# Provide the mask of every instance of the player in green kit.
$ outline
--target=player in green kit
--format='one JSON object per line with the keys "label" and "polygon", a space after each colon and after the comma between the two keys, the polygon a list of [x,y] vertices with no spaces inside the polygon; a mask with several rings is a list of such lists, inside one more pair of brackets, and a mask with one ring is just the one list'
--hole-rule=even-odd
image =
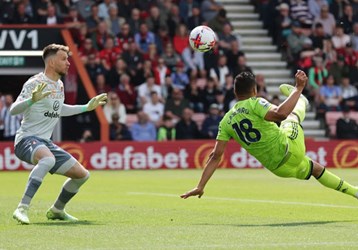
{"label": "player in green kit", "polygon": [[[303,180],[309,179],[312,175],[323,185],[329,188],[334,189],[352,196],[358,199],[358,188],[350,184],[328,171],[325,167],[305,156],[305,149],[304,134],[300,124],[305,119],[305,111],[309,101],[301,94],[307,82],[307,75],[302,71],[298,70],[295,76],[295,86],[284,84],[280,86],[281,93],[288,97],[283,103],[278,106],[272,104],[262,98],[256,97],[256,84],[254,75],[248,72],[241,73],[235,78],[234,87],[234,91],[238,101],[231,110],[228,111],[220,123],[219,130],[214,148],[207,162],[201,178],[196,188],[195,188],[180,196],[185,199],[191,196],[199,196],[199,199],[203,195],[205,186],[218,166],[225,149],[228,141],[232,138],[237,142],[259,161],[266,168],[276,175],[282,177],[291,177]],[[282,122],[279,128],[275,122]]]}

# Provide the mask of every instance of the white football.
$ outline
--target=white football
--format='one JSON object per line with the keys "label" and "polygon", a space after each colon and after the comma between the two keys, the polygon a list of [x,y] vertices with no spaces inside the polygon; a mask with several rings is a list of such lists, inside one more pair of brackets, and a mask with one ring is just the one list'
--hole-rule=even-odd
{"label": "white football", "polygon": [[201,25],[203,26],[198,26],[196,27],[190,32],[189,39],[190,46],[195,50],[201,52],[206,52],[212,50],[215,45],[217,40],[215,32],[209,27],[207,26]]}

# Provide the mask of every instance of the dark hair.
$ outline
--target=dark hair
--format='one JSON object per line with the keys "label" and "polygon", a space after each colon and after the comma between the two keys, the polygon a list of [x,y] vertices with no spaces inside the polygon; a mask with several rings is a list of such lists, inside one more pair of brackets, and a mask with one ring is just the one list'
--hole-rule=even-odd
{"label": "dark hair", "polygon": [[69,56],[71,53],[68,46],[61,45],[57,44],[51,44],[47,46],[43,49],[43,55],[42,57],[45,62],[48,57],[49,57],[56,54],[59,50],[65,51]]}
{"label": "dark hair", "polygon": [[256,83],[255,76],[250,72],[243,72],[241,73],[235,77],[234,84],[234,90],[236,95],[243,94],[249,94],[256,85]]}

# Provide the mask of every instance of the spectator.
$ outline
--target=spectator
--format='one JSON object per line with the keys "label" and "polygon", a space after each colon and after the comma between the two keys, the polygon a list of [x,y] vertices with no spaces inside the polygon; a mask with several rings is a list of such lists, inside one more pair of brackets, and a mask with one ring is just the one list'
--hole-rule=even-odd
{"label": "spectator", "polygon": [[177,121],[181,117],[182,113],[185,108],[189,108],[189,103],[187,99],[183,96],[183,92],[179,89],[175,88],[172,90],[172,94],[171,98],[167,98],[165,104],[164,111],[165,115]]}
{"label": "spectator", "polygon": [[355,15],[354,16],[352,5],[348,4],[347,3],[344,7],[344,13],[342,17],[339,21],[340,24],[342,24],[344,31],[345,34],[351,34],[353,30],[353,24],[356,22],[358,22],[358,18],[357,14]]}
{"label": "spectator", "polygon": [[137,114],[138,120],[139,121],[131,125],[131,134],[134,141],[156,141],[156,129],[155,125],[151,122],[150,122],[147,114],[146,114],[142,111],[138,111]]}
{"label": "spectator", "polygon": [[130,27],[130,31],[134,34],[135,34],[139,33],[140,29],[141,20],[140,19],[140,13],[139,9],[135,8],[133,8],[131,12],[131,18],[127,19],[127,21]]}
{"label": "spectator", "polygon": [[240,54],[237,60],[237,66],[234,68],[233,73],[233,74],[235,77],[242,72],[246,72],[247,71],[252,73],[252,71],[251,67],[247,66],[246,62],[246,58],[245,55],[242,54],[241,56]]}
{"label": "spectator", "polygon": [[169,36],[172,38],[174,37],[178,28],[178,27],[182,22],[181,18],[180,17],[179,9],[177,5],[173,4],[170,8],[170,14],[167,20],[167,24],[169,32]]}
{"label": "spectator", "polygon": [[332,64],[329,69],[329,74],[333,75],[335,82],[340,83],[343,75],[348,75],[350,70],[349,71],[349,67],[345,64],[345,59],[343,55],[339,55],[337,61]]}
{"label": "spectator", "polygon": [[352,67],[349,72],[350,81],[357,89],[358,87],[358,62],[357,60],[355,67]]}
{"label": "spectator", "polygon": [[311,39],[313,48],[318,48],[321,50],[325,49],[324,48],[324,41],[330,38],[329,37],[329,36],[325,34],[323,27],[324,26],[320,23],[318,22],[314,24],[314,29],[312,33],[309,38]]}
{"label": "spectator", "polygon": [[164,49],[167,45],[167,44],[171,43],[171,38],[169,35],[168,28],[165,26],[159,28],[159,31],[157,35],[156,44],[158,50],[158,54],[161,55],[163,54],[164,50]]}
{"label": "spectator", "polygon": [[231,25],[229,20],[226,16],[226,10],[224,9],[220,9],[215,17],[208,22],[208,26],[211,27],[214,32],[219,33],[223,32],[224,25],[227,24]]}
{"label": "spectator", "polygon": [[327,6],[328,8],[328,4],[327,0],[308,0],[308,6],[311,14],[312,14],[314,18],[317,18],[320,14],[323,6]]}
{"label": "spectator", "polygon": [[352,43],[347,43],[345,49],[344,53],[345,59],[345,64],[350,67],[354,67],[355,66],[358,59],[358,52],[353,50]]}
{"label": "spectator", "polygon": [[289,14],[289,5],[286,3],[282,3],[277,7],[279,11],[279,15],[276,16],[275,21],[275,27],[272,31],[273,35],[274,43],[280,46],[286,42],[287,38],[287,37],[291,32],[291,26],[292,20]]}
{"label": "spectator", "polygon": [[26,7],[24,3],[20,2],[21,3],[18,3],[16,7],[16,12],[15,10],[14,15],[12,19],[12,23],[17,24],[29,24],[33,23],[33,20],[31,16],[26,13],[26,11],[25,7]]}
{"label": "spectator", "polygon": [[[99,53],[100,62],[107,71],[110,71],[115,64],[117,64],[118,58],[120,57],[121,51],[119,47],[115,46],[114,41],[115,40],[111,37],[108,37],[106,40],[104,49],[102,49]],[[126,63],[122,60],[123,63],[125,64]]]}
{"label": "spectator", "polygon": [[189,79],[188,75],[184,70],[184,63],[182,62],[178,62],[176,66],[176,70],[175,70],[171,73],[172,83],[173,87],[182,90],[184,90],[189,83]]}
{"label": "spectator", "polygon": [[180,24],[177,28],[176,34],[175,35],[173,39],[173,43],[176,53],[181,54],[182,54],[185,48],[189,46],[188,33],[188,32],[187,28],[185,24]]}
{"label": "spectator", "polygon": [[164,113],[164,107],[163,103],[160,102],[160,99],[158,93],[155,91],[153,91],[150,93],[151,97],[150,101],[146,102],[143,107],[143,112],[147,114],[148,116],[150,121],[154,123],[157,126],[155,127],[159,127],[162,117]]}
{"label": "spectator", "polygon": [[80,45],[78,52],[83,64],[86,65],[89,61],[89,57],[90,55],[94,55],[97,62],[98,63],[100,63],[98,52],[93,46],[92,39],[89,37],[87,37],[84,42],[84,43]]}
{"label": "spectator", "polygon": [[200,137],[200,133],[197,124],[192,120],[193,112],[190,108],[186,108],[182,111],[182,115],[180,120],[176,125],[175,127],[176,131],[176,139],[179,140],[199,139]]}
{"label": "spectator", "polygon": [[130,77],[126,74],[122,74],[120,78],[120,82],[117,89],[117,93],[121,101],[125,106],[128,113],[136,113],[137,95],[133,86],[130,82]]}
{"label": "spectator", "polygon": [[124,74],[128,74],[127,66],[125,62],[122,58],[120,58],[120,57],[116,59],[116,62],[113,68],[108,72],[107,77],[107,81],[110,85],[112,89],[116,89],[117,88],[120,81],[121,76]]}
{"label": "spectator", "polygon": [[113,37],[108,31],[107,23],[103,21],[101,21],[98,25],[97,29],[96,31],[91,33],[89,32],[92,36],[92,40],[94,41],[93,46],[99,51],[105,48],[105,42],[106,42],[108,38],[113,38]]}
{"label": "spectator", "polygon": [[109,17],[109,12],[111,5],[117,7],[114,2],[113,0],[103,0],[98,6],[98,16],[103,19],[108,19]]}
{"label": "spectator", "polygon": [[210,69],[210,71],[209,75],[217,82],[217,86],[219,86],[219,89],[224,89],[225,83],[225,76],[230,73],[229,67],[227,65],[227,57],[223,54],[219,56],[218,65],[217,63],[216,67]]}
{"label": "spectator", "polygon": [[69,14],[65,17],[64,16],[63,22],[69,29],[74,40],[76,44],[80,47],[82,46],[81,39],[80,28],[85,25],[85,20],[79,15],[78,11],[75,6],[70,6],[69,10]]}
{"label": "spectator", "polygon": [[345,108],[343,111],[343,117],[337,120],[336,125],[336,135],[338,139],[357,139],[358,137],[358,125],[356,121],[354,119],[350,118],[350,112],[349,108]]}
{"label": "spectator", "polygon": [[123,124],[127,122],[126,121],[127,116],[125,106],[122,104],[120,99],[116,92],[110,91],[108,94],[108,101],[103,108],[103,111],[108,122],[109,124],[110,122],[111,124],[113,116],[112,118],[113,113],[118,115],[118,122]]}
{"label": "spectator", "polygon": [[151,30],[153,33],[158,34],[159,32],[160,27],[165,27],[165,29],[167,25],[166,22],[163,15],[162,17],[160,14],[159,8],[156,6],[152,6],[149,11],[150,13],[149,17],[146,20],[147,25],[149,30]]}
{"label": "spectator", "polygon": [[224,51],[224,53],[226,53],[231,50],[232,44],[232,43],[236,41],[238,42],[237,38],[232,34],[232,28],[230,24],[231,23],[225,23],[223,26],[222,31],[218,33],[219,35],[218,34],[219,41],[218,39],[219,49],[220,49]]}
{"label": "spectator", "polygon": [[106,83],[105,75],[103,74],[98,74],[96,78],[95,87],[96,92],[97,94],[108,93],[111,89],[111,87],[107,84]]}
{"label": "spectator", "polygon": [[314,61],[313,66],[309,68],[308,73],[308,83],[306,86],[307,92],[305,92],[307,96],[308,96],[310,100],[314,100],[318,101],[317,99],[319,96],[319,91],[324,82],[328,76],[328,72],[323,63],[323,59],[320,57],[315,57],[313,63]]}
{"label": "spectator", "polygon": [[339,111],[341,110],[340,103],[342,100],[342,92],[340,87],[335,85],[334,78],[332,75],[329,75],[326,80],[326,84],[320,87],[320,103],[318,107],[318,114],[323,114],[327,111]]}
{"label": "spectator", "polygon": [[199,6],[197,2],[198,1],[192,0],[180,0],[179,3],[179,10],[180,16],[184,23],[187,23],[188,19],[193,15],[192,13],[194,8],[198,8]]}
{"label": "spectator", "polygon": [[358,22],[357,22],[353,24],[353,33],[351,35],[351,40],[353,47],[354,51],[358,52]]}
{"label": "spectator", "polygon": [[349,1],[336,0],[332,0],[334,1],[329,1],[330,3],[330,13],[332,13],[337,21],[338,20],[343,17],[344,9],[345,4]]}
{"label": "spectator", "polygon": [[137,44],[134,42],[132,41],[128,43],[128,50],[125,50],[122,55],[123,60],[126,62],[128,71],[131,77],[135,79],[140,69],[142,69],[143,65],[143,57],[139,52],[137,48]]}
{"label": "spectator", "polygon": [[151,99],[151,94],[152,92],[156,92],[157,93],[160,100],[162,99],[161,94],[161,87],[155,84],[155,80],[153,75],[151,75],[147,77],[146,82],[145,82],[138,86],[139,107],[143,107],[145,103],[149,102]]}
{"label": "spectator", "polygon": [[208,76],[206,87],[205,87],[203,92],[204,100],[204,111],[206,111],[209,109],[210,105],[216,102],[216,96],[219,91],[218,87],[215,82],[213,78],[209,77]]}
{"label": "spectator", "polygon": [[88,32],[91,33],[95,32],[97,29],[100,23],[104,20],[103,18],[99,16],[99,12],[98,5],[94,4],[91,7],[91,14],[90,16],[86,18],[86,23],[88,28]]}
{"label": "spectator", "polygon": [[190,17],[189,18],[187,22],[187,26],[190,31],[196,27],[202,25],[204,22],[204,20],[201,14],[199,5],[197,4],[192,6],[192,16]]}
{"label": "spectator", "polygon": [[292,33],[287,37],[288,47],[288,52],[293,61],[296,62],[298,61],[301,50],[302,52],[304,41],[306,38],[306,36],[302,33],[301,24],[298,22],[296,21],[292,23]]}
{"label": "spectator", "polygon": [[344,29],[342,25],[340,24],[336,26],[335,33],[332,37],[332,39],[333,45],[339,55],[344,53],[344,49],[347,43],[350,43],[350,36],[344,33]]}
{"label": "spectator", "polygon": [[241,51],[240,50],[238,41],[232,41],[230,45],[231,46],[229,51],[226,53],[227,57],[227,64],[231,72],[233,72],[237,64],[238,60],[238,59],[240,56],[244,56],[244,53]]}
{"label": "spectator", "polygon": [[110,125],[110,140],[113,141],[128,141],[132,140],[132,136],[131,133],[128,128],[124,123],[119,122],[119,116],[117,113],[113,113],[111,119],[112,119]]}
{"label": "spectator", "polygon": [[210,105],[210,106],[208,115],[203,122],[202,126],[201,133],[204,138],[213,139],[215,139],[217,135],[220,121],[221,121],[222,117],[221,115],[220,117],[220,110],[218,105],[214,103]]}
{"label": "spectator", "polygon": [[151,61],[153,69],[154,68],[157,66],[158,62],[159,55],[157,49],[157,47],[155,43],[151,43],[148,48],[148,52],[147,53],[143,55],[144,60],[148,60]]}
{"label": "spectator", "polygon": [[91,0],[81,0],[76,2],[76,7],[79,12],[80,16],[85,19],[87,19],[91,14],[91,9],[90,7],[95,4],[95,1]]}
{"label": "spectator", "polygon": [[170,76],[171,72],[169,68],[165,65],[164,59],[161,57],[159,58],[158,59],[158,63],[156,67],[154,68],[153,73],[154,71],[155,82],[161,86],[164,86],[165,84],[165,78],[168,76]]}
{"label": "spectator", "polygon": [[62,24],[63,22],[63,20],[59,17],[57,16],[56,11],[55,5],[51,4],[48,4],[47,9],[47,15],[42,16],[42,17],[40,21],[41,24],[53,25],[58,24]]}
{"label": "spectator", "polygon": [[350,109],[358,111],[358,93],[357,88],[353,86],[350,82],[349,76],[348,75],[344,75],[342,78],[341,88],[342,90],[342,106],[345,107],[349,107]]}
{"label": "spectator", "polygon": [[292,19],[299,22],[301,27],[305,29],[310,29],[312,25],[313,21],[313,17],[309,10],[309,8],[306,1],[304,0],[290,0],[290,5],[291,15]]}
{"label": "spectator", "polygon": [[223,9],[222,5],[218,4],[215,0],[204,0],[201,5],[201,12],[203,17],[206,22],[208,22],[212,19],[218,14],[219,10]]}
{"label": "spectator", "polygon": [[131,0],[119,0],[117,1],[118,11],[119,11],[118,15],[125,18],[128,23],[129,18],[130,20],[131,14],[133,9],[135,9],[135,2]]}
{"label": "spectator", "polygon": [[256,74],[257,93],[257,96],[260,97],[264,98],[268,100],[269,99],[268,92],[266,88],[265,80],[264,75],[260,74]]}
{"label": "spectator", "polygon": [[81,138],[79,140],[80,143],[85,143],[94,141],[93,133],[92,133],[91,129],[86,128],[85,130],[84,128]]}
{"label": "spectator", "polygon": [[197,80],[196,78],[191,78],[189,83],[186,87],[184,93],[184,95],[187,99],[189,101],[190,107],[194,112],[199,113],[203,113],[204,111],[204,94],[202,90],[198,87]]}
{"label": "spectator", "polygon": [[[34,7],[35,13],[35,17],[36,23],[39,23],[46,24],[47,20],[48,12],[48,5],[50,5],[49,1],[47,0],[39,0],[35,2]],[[10,14],[8,15],[12,17],[11,13],[7,13]]]}
{"label": "spectator", "polygon": [[165,50],[163,56],[164,61],[166,66],[168,66],[168,67],[171,72],[175,68],[177,63],[180,61],[180,57],[176,53],[174,49],[173,44],[169,43],[168,43],[165,48]]}
{"label": "spectator", "polygon": [[316,17],[314,21],[314,25],[318,23],[320,23],[322,24],[325,35],[329,35],[330,37],[335,29],[335,27],[336,21],[334,17],[330,12],[329,14],[329,7],[328,5],[324,5],[321,7],[320,14],[320,15]]}
{"label": "spectator", "polygon": [[175,141],[176,137],[176,130],[174,126],[174,124],[171,118],[166,116],[164,116],[163,119],[163,125],[159,128],[158,133],[158,141]]}
{"label": "spectator", "polygon": [[95,54],[90,54],[88,57],[88,62],[85,67],[86,67],[87,73],[88,73],[92,83],[95,83],[98,74],[105,74],[106,72],[106,70],[104,68],[98,61]]}
{"label": "spectator", "polygon": [[[69,17],[69,13],[72,5],[71,0],[60,0],[55,2],[55,6],[57,11],[57,16],[58,16],[62,19],[64,19]],[[74,5],[73,7],[75,7]]]}
{"label": "spectator", "polygon": [[325,60],[325,65],[326,63],[327,68],[330,68],[333,63],[337,62],[337,53],[334,48],[332,40],[329,38],[325,39],[324,38],[323,45],[323,49],[322,54]]}
{"label": "spectator", "polygon": [[[134,41],[134,37],[130,30],[130,27],[128,23],[123,23],[119,32],[118,34],[117,32],[117,40],[118,46],[123,50],[121,51],[126,51],[130,50],[130,46],[132,43],[136,45]],[[135,53],[139,53],[136,46],[132,46],[133,51],[132,49],[131,53],[135,51]]]}
{"label": "spectator", "polygon": [[143,66],[136,71],[136,75],[132,78],[135,85],[136,86],[138,86],[144,82],[145,82],[148,77],[150,77],[154,76],[153,67],[152,63],[150,60],[146,60],[143,62]]}
{"label": "spectator", "polygon": [[155,43],[155,34],[150,31],[149,31],[146,23],[142,23],[141,25],[140,23],[140,28],[139,32],[136,33],[134,37],[136,44],[138,45],[139,51],[142,54],[146,54],[148,51],[150,43],[151,44]]}
{"label": "spectator", "polygon": [[[120,33],[121,29],[121,28],[125,22],[125,20],[123,17],[119,17],[118,14],[118,9],[116,4],[112,3],[109,5],[108,16],[109,17],[103,17],[105,21],[107,24],[108,29],[108,33],[113,34],[111,35],[116,36]],[[101,5],[102,4],[98,5],[101,6]],[[106,2],[102,3],[103,4]],[[108,1],[110,0],[106,0]]]}
{"label": "spectator", "polygon": [[236,98],[234,92],[233,85],[234,87],[234,79],[232,75],[231,74],[227,74],[229,75],[226,75],[226,83],[224,91],[225,94],[224,99],[224,111],[226,112],[228,111],[230,107],[230,103],[234,100],[235,102]]}
{"label": "spectator", "polygon": [[3,138],[6,141],[13,141],[15,138],[16,132],[20,127],[20,123],[22,119],[22,115],[11,115],[10,112],[10,108],[13,103],[14,103],[13,96],[10,94],[5,94],[4,97],[4,104],[0,111],[0,123],[4,125],[4,129]]}
{"label": "spectator", "polygon": [[186,67],[185,69],[189,72],[190,76],[197,77],[195,76],[205,77],[206,73],[205,68],[203,53],[196,51],[195,51],[190,47],[192,46],[188,46],[183,50],[182,57]]}

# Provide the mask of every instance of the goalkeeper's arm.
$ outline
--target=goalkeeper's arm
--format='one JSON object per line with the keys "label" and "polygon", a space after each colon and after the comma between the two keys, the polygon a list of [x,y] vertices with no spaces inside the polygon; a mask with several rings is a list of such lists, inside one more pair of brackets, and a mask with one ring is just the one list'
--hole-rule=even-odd
{"label": "goalkeeper's arm", "polygon": [[61,112],[61,116],[70,116],[85,112],[94,110],[96,108],[101,105],[103,105],[106,103],[107,99],[107,94],[101,94],[94,97],[85,105],[71,105],[63,104]]}

